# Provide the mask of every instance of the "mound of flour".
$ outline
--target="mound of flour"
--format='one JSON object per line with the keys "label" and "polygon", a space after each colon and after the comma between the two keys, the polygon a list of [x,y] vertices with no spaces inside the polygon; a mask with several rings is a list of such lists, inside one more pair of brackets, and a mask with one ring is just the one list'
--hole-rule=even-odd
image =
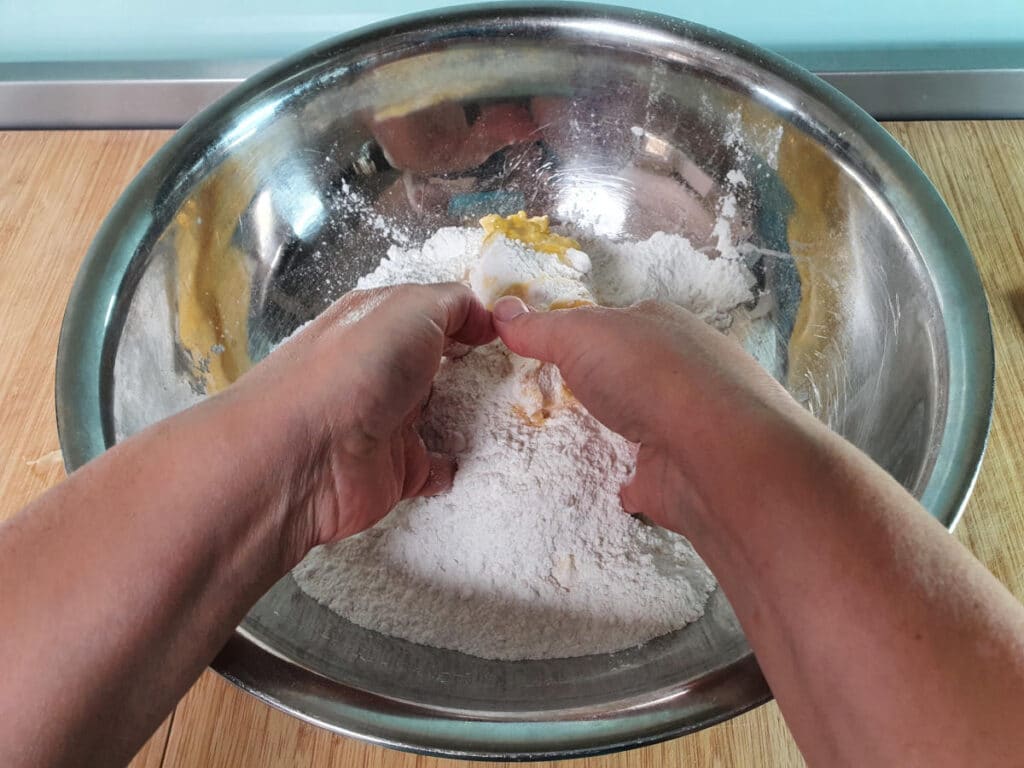
{"label": "mound of flour", "polygon": [[[622,511],[617,492],[633,471],[636,447],[604,428],[577,403],[556,409],[538,427],[523,419],[524,378],[537,374],[536,364],[515,357],[497,342],[442,364],[421,428],[429,448],[455,454],[460,465],[451,491],[439,497],[405,501],[375,527],[353,538],[315,549],[292,573],[307,594],[358,625],[415,642],[487,658],[511,660],[567,657],[622,650],[684,626],[700,617],[716,582],[685,538],[636,520]],[[643,243],[584,242],[592,261],[591,284],[599,303],[622,306],[647,297],[675,301],[723,328],[732,309],[751,298],[752,277],[738,257],[707,258],[681,237],[659,233]],[[399,283],[463,280],[479,251],[483,233],[479,229],[442,228],[419,249],[392,247],[378,269],[359,282],[361,289]]]}

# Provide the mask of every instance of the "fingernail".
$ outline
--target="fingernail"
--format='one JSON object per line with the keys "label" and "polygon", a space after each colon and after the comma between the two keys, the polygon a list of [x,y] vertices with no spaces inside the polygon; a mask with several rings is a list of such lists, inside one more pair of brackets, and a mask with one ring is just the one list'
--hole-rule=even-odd
{"label": "fingernail", "polygon": [[508,322],[528,312],[528,308],[520,298],[513,296],[503,296],[496,302],[492,311],[494,318],[500,322]]}
{"label": "fingernail", "polygon": [[623,509],[626,513],[634,516],[642,513],[634,501],[631,482],[628,482],[620,487],[619,498]]}
{"label": "fingernail", "polygon": [[442,494],[450,490],[457,467],[455,460],[449,456],[437,453],[430,453],[429,458],[430,464],[428,477],[420,496],[433,496]]}

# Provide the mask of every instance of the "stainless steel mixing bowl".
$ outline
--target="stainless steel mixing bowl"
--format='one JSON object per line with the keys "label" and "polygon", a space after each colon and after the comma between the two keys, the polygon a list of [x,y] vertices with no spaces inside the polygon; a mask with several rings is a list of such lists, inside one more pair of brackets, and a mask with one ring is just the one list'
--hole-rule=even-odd
{"label": "stainless steel mixing bowl", "polygon": [[[67,307],[58,357],[57,412],[66,465],[73,470],[125,436],[225,385],[374,267],[390,242],[417,243],[442,224],[463,224],[488,211],[526,208],[604,235],[626,238],[669,228],[707,244],[709,223],[731,190],[739,209],[732,233],[749,242],[747,252],[772,329],[758,352],[796,396],[890,471],[945,525],[953,526],[971,489],[986,440],[992,399],[993,357],[986,303],[972,258],[952,218],[925,176],[882,128],[828,85],[773,55],[713,31],[664,17],[590,6],[501,6],[405,19],[329,42],[260,74],[189,123],[157,154],[117,203],[92,246]],[[621,653],[553,661],[495,662],[403,642],[356,627],[307,598],[287,576],[255,606],[214,664],[223,675],[271,704],[330,729],[400,748],[450,755],[520,758],[579,755],[640,745],[707,726],[764,702],[770,694],[725,598],[716,592],[702,621]],[[478,134],[504,131],[511,145],[491,148]]]}

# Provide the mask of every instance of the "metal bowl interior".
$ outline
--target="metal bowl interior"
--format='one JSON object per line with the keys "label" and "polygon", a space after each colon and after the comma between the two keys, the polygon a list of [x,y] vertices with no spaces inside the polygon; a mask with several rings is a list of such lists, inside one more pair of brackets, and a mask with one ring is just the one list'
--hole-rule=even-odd
{"label": "metal bowl interior", "polygon": [[[162,149],[120,199],[94,243],[68,305],[58,358],[57,405],[61,440],[69,470],[78,467],[113,443],[227,384],[376,265],[391,242],[418,243],[443,224],[464,224],[488,210],[525,208],[606,236],[637,239],[664,228],[706,241],[706,213],[715,214],[735,170],[748,181],[736,194],[744,238],[773,322],[760,353],[794,395],[893,474],[950,528],[969,494],[985,444],[992,401],[992,348],[986,303],[970,253],[948,211],[920,170],[874,121],[821,81],[770,54],[712,31],[663,17],[601,7],[472,8],[396,22],[327,43],[261,74],[193,120]],[[330,729],[402,748],[449,755],[520,759],[577,755],[639,745],[706,726],[763,702],[769,694],[726,599],[716,592],[703,619],[682,630],[621,653],[553,661],[496,662],[407,643],[356,627],[306,597],[287,576],[254,607],[215,664],[223,674],[272,704]],[[384,129],[430,132],[442,158],[461,138],[430,127],[435,115],[454,109],[470,123],[496,104],[528,112],[538,133],[468,168],[395,171],[377,141]]]}

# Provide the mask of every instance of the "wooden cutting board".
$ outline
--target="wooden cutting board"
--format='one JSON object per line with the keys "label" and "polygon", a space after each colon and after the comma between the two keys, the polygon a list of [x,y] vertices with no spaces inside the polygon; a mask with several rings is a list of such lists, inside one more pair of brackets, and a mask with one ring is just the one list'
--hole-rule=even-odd
{"label": "wooden cutting board", "polygon": [[[93,234],[122,190],[170,132],[0,132],[0,456],[0,518],[8,516],[63,477],[54,418],[53,379],[59,325],[72,281]],[[1024,122],[897,123],[887,126],[933,179],[962,227],[979,264],[991,306],[997,358],[997,395],[992,437],[979,482],[956,536],[1020,598],[1024,599],[1024,383]],[[133,768],[310,766],[398,768],[456,768],[469,764],[398,753],[336,736],[276,712],[207,671],[134,760]],[[639,768],[649,766],[799,766],[803,763],[774,702],[724,724],[678,740],[617,755],[573,761],[573,768]]]}

